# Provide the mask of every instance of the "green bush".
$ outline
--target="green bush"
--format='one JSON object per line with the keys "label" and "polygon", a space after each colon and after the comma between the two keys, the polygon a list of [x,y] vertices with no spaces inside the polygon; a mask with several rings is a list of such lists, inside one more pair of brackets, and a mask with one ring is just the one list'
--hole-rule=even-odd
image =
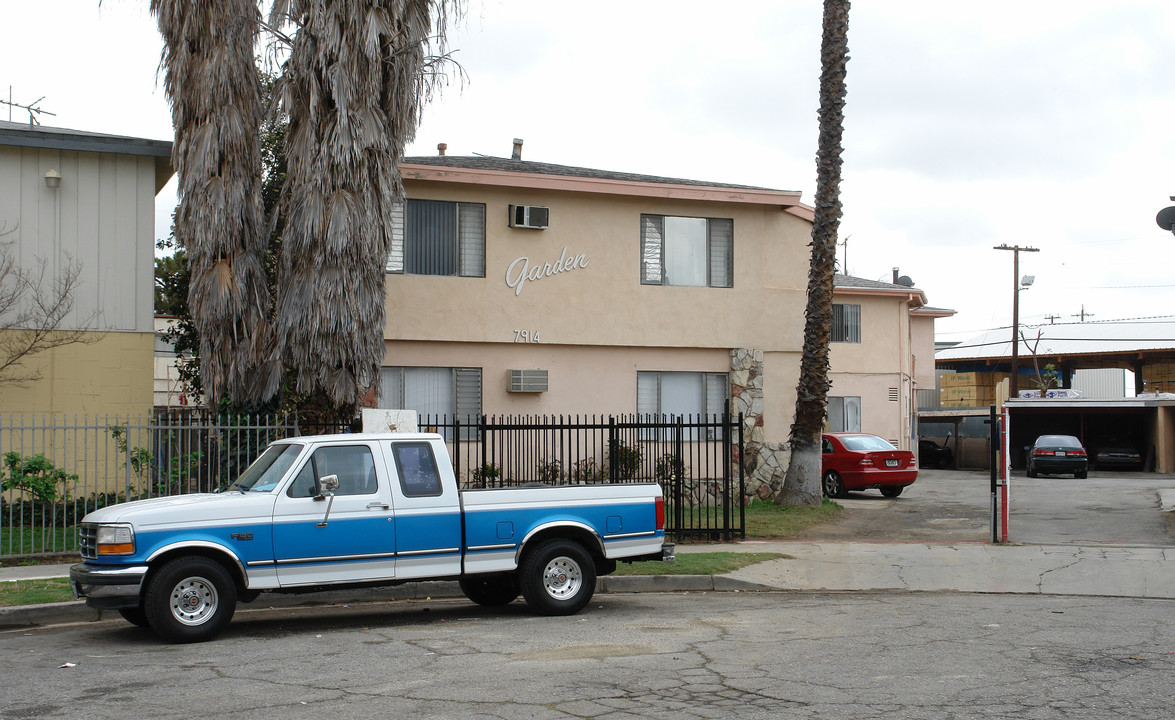
{"label": "green bush", "polygon": [[569,473],[570,480],[574,483],[587,484],[597,482],[603,479],[604,472],[594,458],[585,458],[574,463]]}
{"label": "green bush", "polygon": [[0,485],[4,491],[13,490],[28,492],[36,502],[51,503],[58,499],[64,499],[69,496],[70,486],[78,481],[78,475],[68,473],[56,467],[42,453],[29,457],[22,457],[18,452],[10,451],[3,455],[3,466],[7,470]]}
{"label": "green bush", "polygon": [[684,477],[688,469],[682,460],[672,453],[666,453],[656,460],[654,472],[656,480],[660,483],[664,484]]}
{"label": "green bush", "polygon": [[547,461],[540,461],[537,467],[538,481],[545,484],[552,485],[558,484],[562,480],[563,474],[561,461],[557,459]]}
{"label": "green bush", "polygon": [[472,488],[484,488],[493,485],[501,476],[501,470],[498,465],[491,463],[487,463],[470,471]]}
{"label": "green bush", "polygon": [[614,457],[610,459],[610,468],[613,462],[620,480],[632,480],[636,478],[639,472],[642,456],[639,448],[627,444],[622,441],[617,441],[615,448]]}

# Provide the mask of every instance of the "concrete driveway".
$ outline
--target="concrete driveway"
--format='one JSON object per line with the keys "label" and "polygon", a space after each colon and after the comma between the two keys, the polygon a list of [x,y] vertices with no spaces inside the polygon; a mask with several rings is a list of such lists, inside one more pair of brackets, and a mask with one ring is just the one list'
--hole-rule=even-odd
{"label": "concrete driveway", "polygon": [[[1052,476],[1030,479],[1020,471],[1014,473],[1010,485],[1009,541],[1019,543],[1049,545],[1129,545],[1163,547],[1175,546],[1171,513],[1160,510],[1159,490],[1175,488],[1175,475],[1091,471],[1086,480]],[[839,502],[847,509],[840,520],[813,528],[792,539],[807,541],[939,542],[985,542],[991,539],[990,512],[990,480],[987,471],[954,471],[921,469],[917,481],[895,500],[883,498],[878,491],[851,492]]]}

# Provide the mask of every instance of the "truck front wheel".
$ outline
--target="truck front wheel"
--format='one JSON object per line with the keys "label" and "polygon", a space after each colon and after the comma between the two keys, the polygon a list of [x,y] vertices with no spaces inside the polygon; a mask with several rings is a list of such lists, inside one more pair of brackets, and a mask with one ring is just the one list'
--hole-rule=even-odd
{"label": "truck front wheel", "polygon": [[590,600],[594,592],[596,577],[594,561],[581,545],[572,541],[560,539],[545,540],[525,554],[520,572],[521,591],[527,603],[534,611],[546,615],[571,615],[582,609]]}
{"label": "truck front wheel", "polygon": [[199,642],[212,639],[228,624],[234,614],[236,601],[236,586],[228,572],[218,563],[210,559],[196,556],[176,558],[163,565],[149,580],[144,597],[143,610],[152,629],[165,640],[173,642]]}

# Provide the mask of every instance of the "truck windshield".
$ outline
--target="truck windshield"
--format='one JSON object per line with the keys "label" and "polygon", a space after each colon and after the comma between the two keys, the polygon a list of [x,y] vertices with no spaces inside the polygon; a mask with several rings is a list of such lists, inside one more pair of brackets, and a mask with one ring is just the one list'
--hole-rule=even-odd
{"label": "truck windshield", "polygon": [[295,461],[302,449],[302,445],[292,444],[271,445],[261,456],[256,459],[234,483],[229,486],[228,491],[237,490],[243,492],[268,492],[275,488]]}

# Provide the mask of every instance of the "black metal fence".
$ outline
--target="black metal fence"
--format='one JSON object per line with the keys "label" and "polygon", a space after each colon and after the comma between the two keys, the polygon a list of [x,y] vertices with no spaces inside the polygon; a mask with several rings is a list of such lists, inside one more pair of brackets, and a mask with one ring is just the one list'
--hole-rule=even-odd
{"label": "black metal fence", "polygon": [[0,416],[0,556],[39,555],[76,552],[78,545],[77,523],[87,512],[121,501],[217,490],[232,482],[272,441],[291,436],[340,432],[350,427],[305,422],[294,415],[229,416],[190,410],[140,416]]}
{"label": "black metal fence", "polygon": [[745,480],[741,466],[732,459],[742,456],[742,419],[727,414],[708,416],[504,417],[474,416],[465,419],[421,417],[420,429],[442,433],[448,441],[458,481],[464,488],[512,487],[536,484],[549,485],[651,482],[660,483],[667,502],[667,535],[679,540],[694,538],[725,540],[745,537]]}
{"label": "black metal fence", "polygon": [[[186,411],[141,418],[120,417],[0,416],[0,556],[70,553],[78,549],[77,523],[88,512],[114,502],[216,490],[232,482],[270,442],[290,436],[358,430],[355,426],[309,424],[294,416],[229,416]],[[605,418],[555,417],[472,417],[464,420],[423,418],[419,428],[442,433],[448,442],[458,480],[465,488],[609,483],[658,482],[666,497],[667,533],[671,538],[726,540],[745,537],[744,478],[736,458],[742,456],[741,418],[722,415],[705,417],[618,416]]]}

